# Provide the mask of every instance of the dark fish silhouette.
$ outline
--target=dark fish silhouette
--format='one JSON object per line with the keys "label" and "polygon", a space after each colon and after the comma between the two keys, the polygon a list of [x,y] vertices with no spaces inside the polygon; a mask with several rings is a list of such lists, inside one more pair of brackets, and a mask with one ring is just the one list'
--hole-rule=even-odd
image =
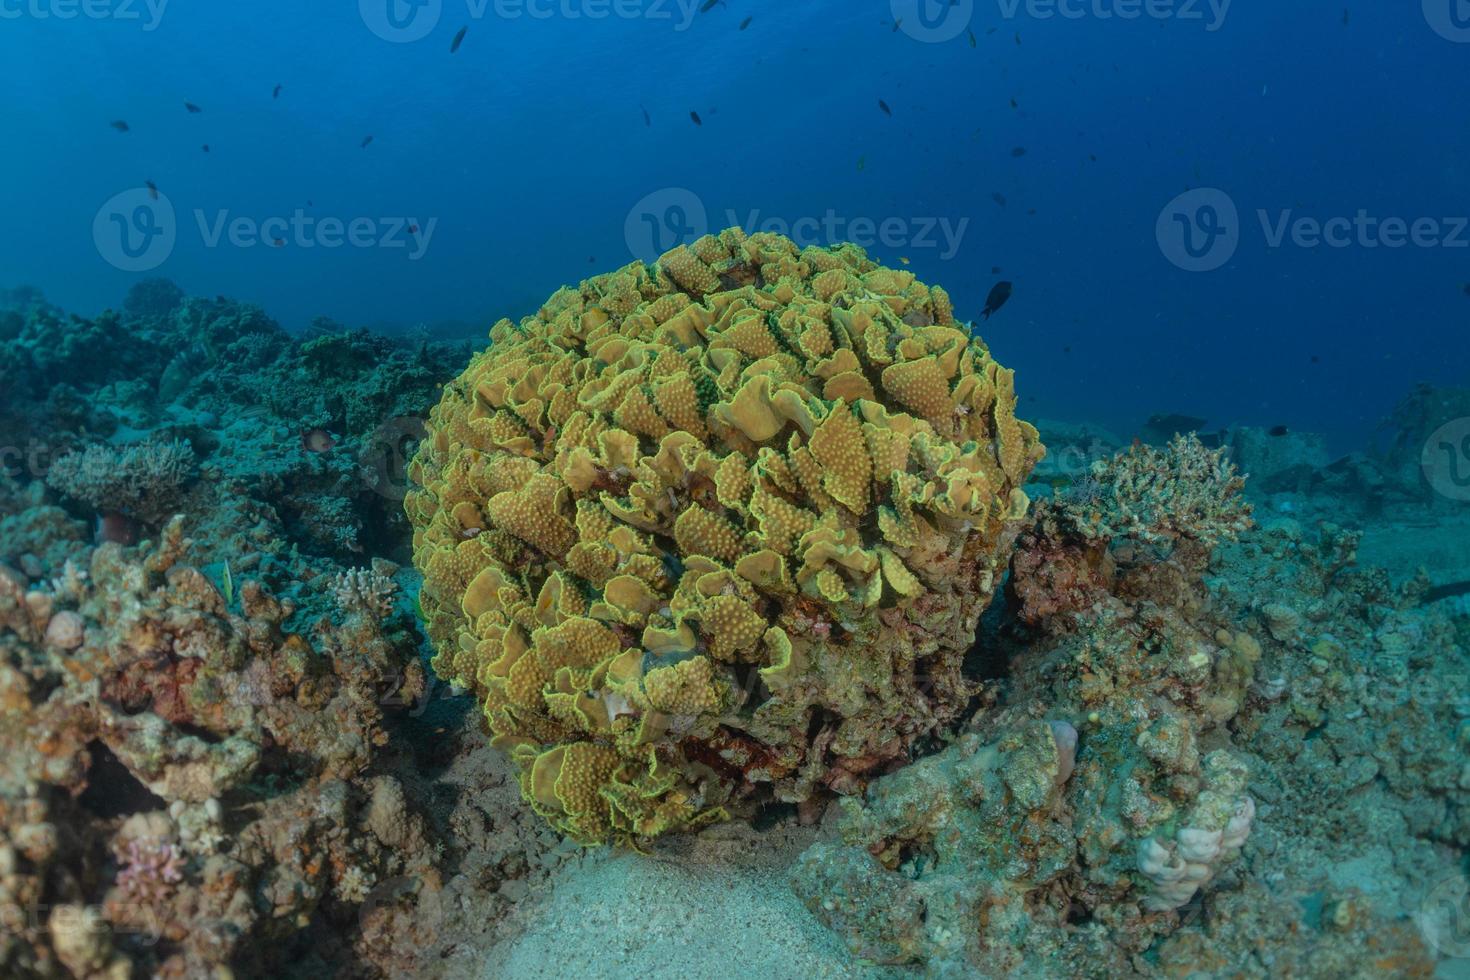
{"label": "dark fish silhouette", "polygon": [[371,135],[367,135],[362,141],[359,148],[365,148],[373,142],[374,137]]}
{"label": "dark fish silhouette", "polygon": [[1014,158],[1019,158],[1025,155],[1027,151],[1025,147],[1016,146],[1011,151],[1011,156]]}
{"label": "dark fish silhouette", "polygon": [[465,37],[467,30],[467,25],[461,27],[452,40],[449,50],[450,55],[456,53],[459,49]]}
{"label": "dark fish silhouette", "polygon": [[1012,283],[1008,281],[1001,281],[993,287],[987,297],[986,303],[982,313],[982,318],[987,320],[1005,304],[1012,295]]}
{"label": "dark fish silhouette", "polygon": [[701,6],[699,12],[703,13],[708,12],[716,6],[726,6],[725,0],[706,0]]}
{"label": "dark fish silhouette", "polygon": [[881,111],[886,115],[891,117],[893,114],[891,109],[887,103],[882,99],[878,99],[878,105]]}
{"label": "dark fish silhouette", "polygon": [[1005,196],[999,192],[995,192],[991,195],[993,201],[1001,207],[1007,207],[1007,200]]}
{"label": "dark fish silhouette", "polygon": [[691,119],[696,126],[702,126],[702,120],[697,111],[691,111],[689,115]]}
{"label": "dark fish silhouette", "polygon": [[1350,12],[1348,9],[1344,9],[1342,17],[1342,22],[1343,26],[1349,26],[1350,20]]}
{"label": "dark fish silhouette", "polygon": [[187,101],[184,101],[184,106],[187,112],[193,114],[201,113],[202,109],[197,105]]}
{"label": "dark fish silhouette", "polygon": [[977,47],[977,40],[973,30],[967,30],[969,45],[972,49]]}
{"label": "dark fish silhouette", "polygon": [[1276,437],[1285,437],[1288,433],[1288,427],[1284,425],[1276,425],[1269,430],[1269,435]]}
{"label": "dark fish silhouette", "polygon": [[1207,424],[1207,419],[1174,413],[1168,414],[1157,414],[1150,417],[1145,424],[1144,431],[1150,438],[1159,441],[1165,441],[1176,435],[1191,432],[1197,432]]}
{"label": "dark fish silhouette", "polygon": [[993,266],[991,270],[992,275],[996,275],[1001,274],[1002,270],[1001,266]]}
{"label": "dark fish silhouette", "polygon": [[1010,105],[1012,109],[1018,109],[1018,100],[1013,96],[1010,100]]}
{"label": "dark fish silhouette", "polygon": [[753,16],[747,16],[741,23],[738,28],[741,32],[745,30],[749,27],[753,20]]}
{"label": "dark fish silhouette", "polygon": [[130,131],[130,128],[126,121],[120,120],[115,120],[110,123],[110,126],[121,133],[126,133]]}
{"label": "dark fish silhouette", "polygon": [[210,148],[209,144],[203,144],[202,148],[203,152],[208,153],[210,152]]}
{"label": "dark fish silhouette", "polygon": [[646,127],[651,127],[651,118],[647,109],[640,104],[640,108],[644,122]]}
{"label": "dark fish silhouette", "polygon": [[1466,283],[1461,286],[1463,291],[1466,296],[1470,296],[1470,283]]}
{"label": "dark fish silhouette", "polygon": [[280,84],[275,85],[273,90],[272,97],[273,99],[277,99],[283,88],[284,87]]}
{"label": "dark fish silhouette", "polygon": [[145,181],[145,185],[149,193],[150,198],[157,201],[159,197],[159,192],[157,187],[153,181],[150,179]]}
{"label": "dark fish silhouette", "polygon": [[891,31],[896,33],[900,29],[902,22],[902,18],[898,18],[895,22]]}

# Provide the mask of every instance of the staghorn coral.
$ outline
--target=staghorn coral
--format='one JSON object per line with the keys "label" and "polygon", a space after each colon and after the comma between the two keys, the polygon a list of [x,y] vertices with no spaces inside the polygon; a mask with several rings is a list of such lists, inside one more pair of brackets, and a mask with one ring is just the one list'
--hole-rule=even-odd
{"label": "staghorn coral", "polygon": [[1250,525],[1250,506],[1243,501],[1244,478],[1238,476],[1223,449],[1208,450],[1195,435],[1176,435],[1164,450],[1140,444],[1123,453],[1095,462],[1088,477],[1075,484],[1059,504],[1072,525],[1089,540],[1131,538],[1151,543],[1195,542],[1209,548],[1223,540],[1232,540]]}
{"label": "staghorn coral", "polygon": [[959,670],[1028,500],[1019,487],[1042,452],[1034,428],[1016,419],[1013,379],[954,319],[947,294],[871,261],[856,247],[798,249],[784,237],[731,230],[667,252],[653,268],[638,263],[557,292],[533,318],[494,326],[491,345],[445,390],[410,472],[419,487],[407,500],[437,672],[478,695],[497,745],[516,759],[526,799],[561,831],[582,841],[630,841],[708,822],[762,796],[800,803],[823,787],[847,793],[905,758],[915,739],[949,725],[977,688]]}
{"label": "staghorn coral", "polygon": [[167,442],[150,441],[120,449],[104,445],[92,445],[81,451],[57,458],[46,475],[48,484],[63,494],[83,502],[100,512],[117,512],[155,526],[172,515],[181,502],[184,488],[194,469],[195,455],[187,443],[175,440]]}

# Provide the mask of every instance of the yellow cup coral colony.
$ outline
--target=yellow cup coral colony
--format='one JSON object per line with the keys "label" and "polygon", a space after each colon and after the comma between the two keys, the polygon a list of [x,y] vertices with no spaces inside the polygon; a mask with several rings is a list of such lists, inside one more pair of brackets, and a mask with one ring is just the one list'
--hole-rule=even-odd
{"label": "yellow cup coral colony", "polygon": [[535,316],[494,325],[490,344],[444,392],[410,472],[418,488],[407,499],[436,671],[479,697],[495,743],[516,762],[525,799],[559,830],[583,842],[629,842],[714,821],[765,799],[802,802],[823,787],[846,793],[905,760],[913,740],[950,724],[976,690],[959,669],[1028,501],[1020,486],[1042,452],[1034,427],[1016,419],[1013,378],[955,318],[947,293],[871,261],[856,246],[799,249],[784,237],[729,230],[554,294]]}

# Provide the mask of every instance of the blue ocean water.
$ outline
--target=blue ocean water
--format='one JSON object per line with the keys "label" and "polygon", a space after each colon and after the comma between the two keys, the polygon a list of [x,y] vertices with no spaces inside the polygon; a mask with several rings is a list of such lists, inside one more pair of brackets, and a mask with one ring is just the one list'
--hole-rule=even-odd
{"label": "blue ocean water", "polygon": [[[1464,3],[1178,3],[884,0],[790,3],[729,0],[702,11],[691,0],[367,0],[329,4],[0,0],[0,57],[6,84],[0,181],[9,233],[0,237],[0,286],[36,285],[58,306],[86,315],[116,304],[139,278],[166,275],[190,293],[254,301],[293,330],[323,314],[345,324],[481,333],[496,317],[528,314],[556,287],[731,223],[793,232],[804,244],[850,239],[952,291],[961,317],[975,318],[995,281],[1014,281],[1014,298],[980,330],[1004,363],[1017,369],[1027,414],[1105,422],[1125,437],[1151,413],[1181,411],[1221,424],[1288,425],[1327,433],[1339,448],[1358,447],[1414,382],[1463,383],[1470,349],[1469,123],[1461,90],[1470,54]],[[356,242],[331,245],[323,218],[356,228]],[[1333,244],[1315,243],[1304,220],[1338,224]],[[1418,232],[1396,246],[1390,218]]]}

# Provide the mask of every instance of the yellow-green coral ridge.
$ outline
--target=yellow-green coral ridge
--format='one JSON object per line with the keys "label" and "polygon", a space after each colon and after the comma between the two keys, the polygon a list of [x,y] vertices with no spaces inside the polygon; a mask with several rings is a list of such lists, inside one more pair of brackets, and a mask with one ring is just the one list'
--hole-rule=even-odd
{"label": "yellow-green coral ridge", "polygon": [[764,794],[799,802],[822,786],[850,792],[869,774],[904,758],[913,739],[951,721],[973,690],[958,670],[1027,500],[1019,487],[1042,452],[1033,426],[1015,419],[1014,380],[955,319],[946,292],[874,263],[854,246],[799,249],[784,237],[731,230],[670,251],[653,267],[638,263],[559,291],[532,317],[494,325],[491,345],[444,392],[410,472],[419,487],[407,500],[437,672],[478,696],[496,742],[518,762],[525,799],[558,829],[582,841],[631,841],[706,822]]}

